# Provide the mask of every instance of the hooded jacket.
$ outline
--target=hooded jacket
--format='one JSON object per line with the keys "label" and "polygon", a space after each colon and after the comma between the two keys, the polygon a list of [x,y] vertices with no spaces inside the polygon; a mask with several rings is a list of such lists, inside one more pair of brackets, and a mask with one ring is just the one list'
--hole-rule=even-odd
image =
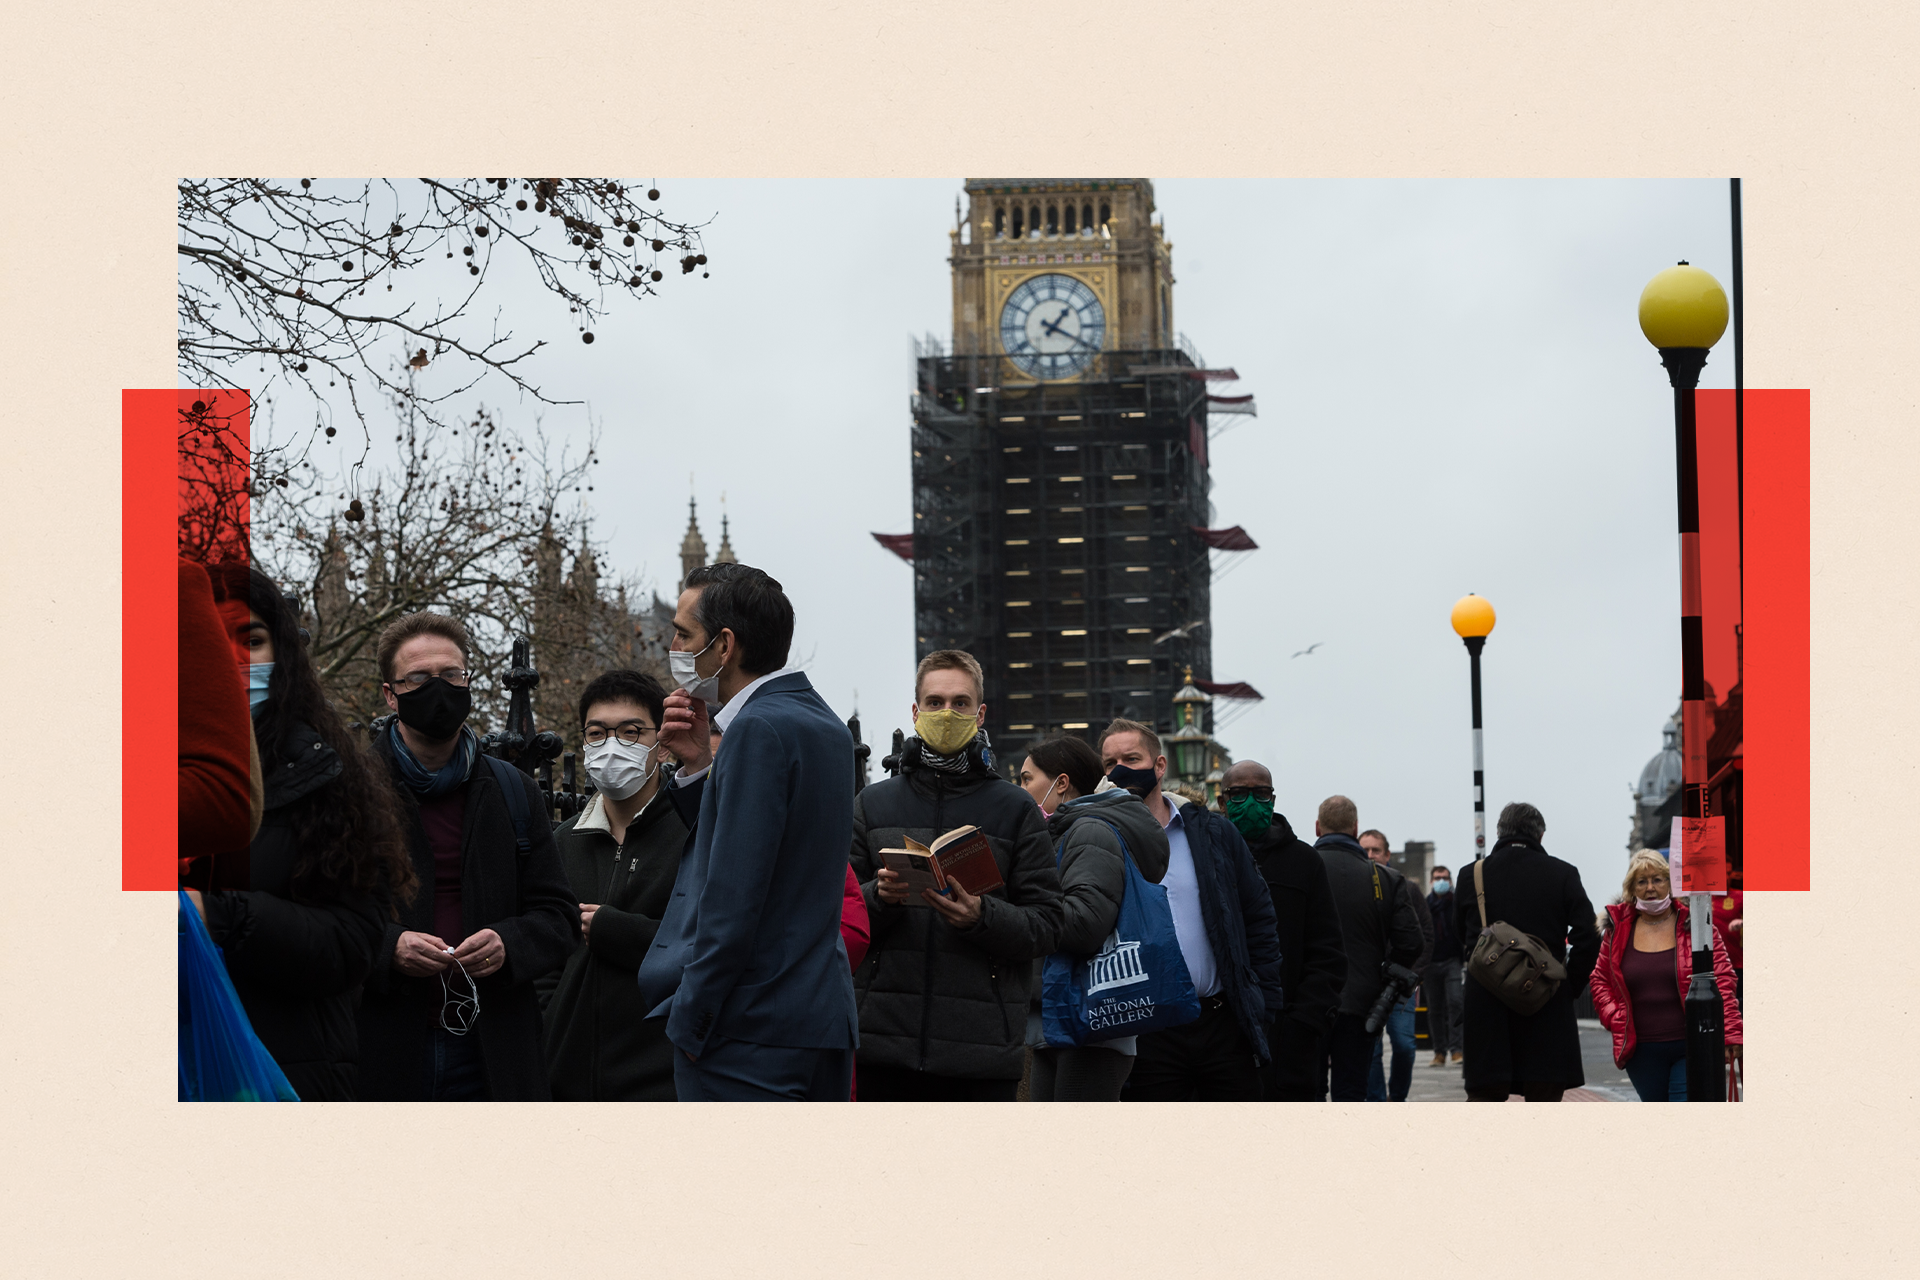
{"label": "hooded jacket", "polygon": [[[1607,921],[1599,956],[1591,975],[1591,993],[1596,1016],[1612,1036],[1615,1065],[1624,1068],[1637,1048],[1632,1006],[1623,971],[1626,950],[1630,946],[1637,907],[1631,902],[1611,904],[1606,908]],[[1743,1028],[1740,1006],[1735,991],[1735,978],[1728,945],[1716,925],[1711,936],[1714,976],[1724,1009],[1724,1039],[1727,1044],[1743,1044]],[[1689,904],[1677,895],[1672,903],[1676,913],[1675,934],[1675,978],[1683,1002],[1693,973]]]}
{"label": "hooded jacket", "polygon": [[[870,920],[871,947],[853,975],[860,1020],[858,1062],[972,1079],[1019,1079],[1023,1073],[1026,1014],[1034,959],[1052,952],[1063,921],[1060,881],[1046,823],[1030,796],[995,773],[978,739],[968,745],[966,770],[953,773],[928,764],[917,736],[903,746],[901,774],[869,785],[855,797],[851,865],[860,880]],[[902,847],[905,836],[927,845],[948,831],[968,824],[984,831],[1004,884],[982,896],[982,919],[970,929],[955,929],[930,906],[886,903],[876,894],[881,849]]]}
{"label": "hooded jacket", "polygon": [[343,767],[339,755],[308,726],[296,723],[284,729],[280,746],[263,761],[264,821],[248,852],[248,889],[205,893],[208,934],[223,950],[227,968],[253,1029],[303,1101],[346,1101],[355,1098],[359,1050],[355,1009],[383,934],[383,906],[374,896],[323,883],[294,884],[294,867],[300,853],[297,832],[301,803],[324,804]]}

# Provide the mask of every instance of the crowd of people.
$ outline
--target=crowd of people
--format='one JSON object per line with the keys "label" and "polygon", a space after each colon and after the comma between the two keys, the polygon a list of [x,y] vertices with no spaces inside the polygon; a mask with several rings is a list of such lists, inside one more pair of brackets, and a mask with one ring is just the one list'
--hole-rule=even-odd
{"label": "crowd of people", "polygon": [[[673,617],[672,690],[637,670],[606,670],[581,691],[575,727],[594,789],[588,805],[556,828],[531,777],[483,752],[469,721],[471,638],[459,619],[427,611],[394,618],[376,642],[387,718],[368,740],[329,704],[292,602],[259,570],[225,565],[197,579],[248,690],[257,818],[244,839],[247,798],[220,819],[226,875],[187,822],[184,798],[220,790],[183,758],[182,874],[260,1040],[303,1100],[1406,1101],[1416,1067],[1415,1005],[1425,1000],[1433,1067],[1459,1063],[1468,1101],[1555,1101],[1585,1081],[1574,1003],[1590,983],[1595,1013],[1643,1100],[1685,1098],[1682,1000],[1692,973],[1688,911],[1657,852],[1634,854],[1619,898],[1597,917],[1574,867],[1544,850],[1545,818],[1525,802],[1500,813],[1494,850],[1456,879],[1443,865],[1420,887],[1390,865],[1389,842],[1340,794],[1319,803],[1310,843],[1277,808],[1273,774],[1254,760],[1231,765],[1214,806],[1173,789],[1161,738],[1149,724],[1115,719],[1095,742],[1065,734],[1035,743],[1012,770],[995,756],[986,725],[987,676],[970,654],[940,650],[920,661],[898,773],[856,791],[850,732],[789,659],[795,613],[780,584],[758,569],[724,562],[690,572]],[[1047,1029],[1052,978],[1114,957],[1127,895],[1144,891],[1170,927],[1195,1013],[1169,1026],[1066,1043]],[[1502,920],[1563,953],[1566,978],[1538,1010],[1518,1013],[1466,975],[1465,957],[1488,920]],[[998,883],[913,888],[892,856],[968,827],[984,839]],[[1737,899],[1709,930],[1731,1056],[1741,1042]]]}

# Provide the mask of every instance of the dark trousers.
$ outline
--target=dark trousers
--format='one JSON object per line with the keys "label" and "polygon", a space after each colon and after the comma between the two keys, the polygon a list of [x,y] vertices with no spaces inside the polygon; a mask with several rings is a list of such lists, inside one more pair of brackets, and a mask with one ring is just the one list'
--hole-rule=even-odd
{"label": "dark trousers", "polygon": [[432,1056],[426,1101],[488,1101],[491,1097],[484,1060],[477,1032],[458,1035],[436,1026],[432,1033],[431,1052]]}
{"label": "dark trousers", "polygon": [[1332,1101],[1365,1102],[1374,1038],[1365,1034],[1365,1016],[1337,1013],[1324,1041],[1321,1068],[1322,1090],[1326,1091],[1329,1080]]}
{"label": "dark trousers", "polygon": [[1201,1014],[1194,1023],[1138,1036],[1138,1053],[1121,1095],[1124,1101],[1261,1101],[1263,1094],[1256,1055],[1239,1028],[1235,1012],[1222,997],[1201,997]]}
{"label": "dark trousers", "polygon": [[1268,1035],[1273,1061],[1261,1071],[1264,1100],[1318,1102],[1325,1100],[1326,1086],[1324,1067],[1324,1033],[1291,1016],[1283,1016]]}
{"label": "dark trousers", "polygon": [[1033,1102],[1117,1101],[1134,1063],[1134,1056],[1095,1046],[1074,1048],[1043,1047],[1034,1049],[1030,1096]]}
{"label": "dark trousers", "polygon": [[899,1067],[869,1064],[859,1068],[859,1101],[865,1102],[1015,1102],[1020,1081],[1016,1079],[998,1079],[946,1076]]}
{"label": "dark trousers", "polygon": [[1422,988],[1426,999],[1431,1047],[1436,1054],[1461,1052],[1461,1018],[1463,995],[1463,970],[1461,961],[1457,956],[1431,961],[1424,975]]}
{"label": "dark trousers", "polygon": [[[1515,1087],[1526,1102],[1562,1102],[1565,1085],[1535,1082],[1519,1082]],[[1484,1088],[1467,1090],[1467,1100],[1471,1102],[1503,1102],[1508,1100],[1511,1090],[1507,1084]]]}
{"label": "dark trousers", "polygon": [[1641,1102],[1683,1102],[1687,1100],[1686,1081],[1686,1042],[1682,1040],[1639,1043],[1625,1067]]}
{"label": "dark trousers", "polygon": [[853,1049],[811,1049],[761,1045],[711,1036],[697,1062],[690,1061],[682,1050],[674,1049],[675,1089],[679,1101],[848,1101],[850,1094],[854,1056]]}

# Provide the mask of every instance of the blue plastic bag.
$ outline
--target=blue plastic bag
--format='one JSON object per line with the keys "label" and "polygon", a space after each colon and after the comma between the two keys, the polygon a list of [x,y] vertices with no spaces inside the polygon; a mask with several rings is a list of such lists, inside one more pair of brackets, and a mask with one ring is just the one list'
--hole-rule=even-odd
{"label": "blue plastic bag", "polygon": [[1177,939],[1166,888],[1148,881],[1139,873],[1120,830],[1107,822],[1119,840],[1125,866],[1124,891],[1114,930],[1096,956],[1081,959],[1058,952],[1045,958],[1042,979],[1042,1028],[1049,1047],[1077,1047],[1183,1025],[1199,1018],[1199,1001]]}
{"label": "blue plastic bag", "polygon": [[179,894],[179,1100],[184,1101],[299,1101],[294,1089],[252,1029],[225,966],[224,959],[184,889]]}

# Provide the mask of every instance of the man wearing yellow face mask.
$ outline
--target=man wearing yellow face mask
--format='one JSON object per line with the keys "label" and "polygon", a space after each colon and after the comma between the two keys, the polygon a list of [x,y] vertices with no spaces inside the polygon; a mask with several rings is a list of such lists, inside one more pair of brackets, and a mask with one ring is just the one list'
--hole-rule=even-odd
{"label": "man wearing yellow face mask", "polygon": [[[930,654],[920,662],[912,711],[915,735],[906,741],[899,775],[866,787],[855,799],[851,862],[866,901],[872,928],[871,946],[854,979],[860,1014],[857,1089],[861,1101],[1014,1101],[1021,1076],[1033,960],[1053,951],[1063,912],[1055,857],[1044,819],[1030,796],[998,774],[986,730],[981,667],[969,654],[951,649]],[[926,845],[955,828],[972,825],[984,832],[1004,884],[977,896],[955,884],[950,898],[928,891],[911,901],[900,876],[881,865],[880,850],[902,848],[907,837]]]}

